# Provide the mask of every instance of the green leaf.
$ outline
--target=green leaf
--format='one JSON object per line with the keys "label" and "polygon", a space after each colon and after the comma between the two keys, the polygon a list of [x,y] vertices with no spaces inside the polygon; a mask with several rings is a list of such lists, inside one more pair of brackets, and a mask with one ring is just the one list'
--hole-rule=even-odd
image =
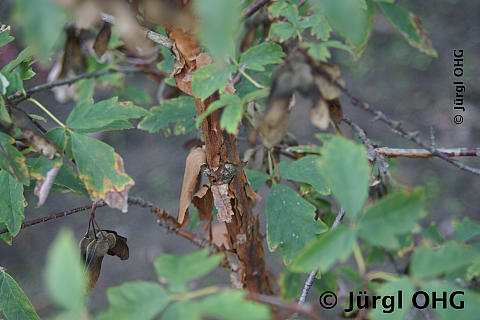
{"label": "green leaf", "polygon": [[121,91],[117,92],[116,95],[118,95],[120,101],[125,101],[129,100],[136,104],[145,105],[151,104],[152,103],[152,99],[149,94],[147,90],[148,89],[132,86],[125,86],[127,87],[123,87]]}
{"label": "green leaf", "polygon": [[16,236],[20,230],[22,222],[24,218],[24,206],[23,185],[4,170],[0,170],[0,222],[4,222],[12,236]]}
{"label": "green leaf", "polygon": [[44,181],[46,178],[47,172],[55,167],[58,167],[62,165],[62,159],[58,158],[50,159],[40,156],[41,157],[27,159],[26,162],[31,178],[39,180],[43,179]]}
{"label": "green leaf", "polygon": [[38,0],[34,1],[24,0],[17,0],[14,2],[13,19],[20,28],[23,42],[32,47],[37,55],[41,60],[45,60],[50,56],[52,48],[62,32],[64,23],[67,21],[67,16],[63,10],[61,10],[59,6],[53,2],[48,0]]}
{"label": "green leaf", "polygon": [[72,153],[76,163],[79,175],[90,195],[91,199],[102,199],[106,201],[110,207],[120,209],[126,213],[127,207],[126,199],[129,190],[135,183],[124,171],[122,158],[116,153],[112,147],[94,138],[79,133],[71,132]]}
{"label": "green leaf", "polygon": [[75,242],[73,235],[70,231],[62,230],[55,239],[48,252],[45,274],[46,287],[50,297],[58,306],[71,311],[80,312],[84,305],[84,298],[86,294],[86,279],[84,269],[80,260],[80,253],[78,247]]}
{"label": "green leaf", "polygon": [[317,166],[339,204],[345,211],[349,217],[354,218],[360,213],[365,202],[368,192],[368,184],[370,176],[370,167],[367,160],[366,150],[363,145],[358,145],[351,141],[342,137],[335,136],[324,143],[323,154],[320,161]]}
{"label": "green leaf", "polygon": [[19,319],[26,319],[31,320],[40,319],[37,314],[33,306],[23,291],[18,285],[16,281],[0,267],[0,309],[8,320]]}
{"label": "green leaf", "polygon": [[330,34],[332,30],[332,29],[325,16],[317,10],[316,11],[313,15],[309,16],[309,17],[312,21],[311,31],[311,35],[317,37],[317,39],[322,39],[320,40],[326,41],[330,38]]}
{"label": "green leaf", "polygon": [[362,283],[362,278],[358,271],[352,267],[350,266],[338,266],[335,271],[338,275],[342,276],[346,279],[350,280],[351,281],[357,285],[361,285]]}
{"label": "green leaf", "polygon": [[77,105],[90,100],[93,99],[95,83],[95,79],[91,78],[86,78],[88,79],[83,79],[79,81],[75,84],[77,96]]}
{"label": "green leaf", "polygon": [[66,144],[66,132],[64,128],[60,127],[56,127],[49,130],[45,133],[46,138],[52,143],[53,143],[61,155],[62,154],[63,154],[65,150]]}
{"label": "green leaf", "polygon": [[375,15],[375,6],[371,0],[345,0],[341,1],[333,0],[315,0],[311,2],[316,5],[325,15],[332,29],[346,39],[354,48],[357,57],[360,55],[365,47],[372,28],[373,22]]}
{"label": "green leaf", "polygon": [[170,284],[169,290],[173,292],[179,292],[188,290],[186,283],[188,281],[197,278],[206,274],[218,265],[224,258],[224,254],[218,254],[209,256],[209,249],[204,249],[192,253],[181,256],[170,254],[165,254],[160,256],[155,260],[154,264],[156,272],[161,282],[166,282]]}
{"label": "green leaf", "polygon": [[282,255],[285,263],[288,264],[293,260],[301,249],[302,249],[320,233],[326,231],[328,227],[320,220],[315,221],[315,207],[290,188],[280,184],[274,184],[271,188],[266,203],[267,237],[268,246],[271,251],[275,250],[279,245],[282,249]]}
{"label": "green leaf", "polygon": [[30,182],[28,171],[25,162],[25,158],[13,145],[16,141],[10,136],[0,132],[0,168],[1,168],[8,172],[20,182],[28,186]]}
{"label": "green leaf", "polygon": [[85,129],[76,129],[75,131],[79,132],[80,133],[84,133],[101,132],[108,131],[125,130],[134,128],[133,124],[128,120],[115,120],[115,121],[100,127]]}
{"label": "green leaf", "polygon": [[281,42],[282,42],[290,38],[296,34],[296,31],[293,25],[289,22],[276,22],[271,25],[269,33],[269,37],[279,36],[278,37]]}
{"label": "green leaf", "polygon": [[[12,60],[6,65],[2,68],[2,72],[10,72],[12,71],[17,67],[24,63],[27,65],[23,67],[29,67],[31,64],[31,60],[33,56],[32,52],[29,48],[25,48],[18,54],[16,58]],[[26,80],[30,76],[24,73],[28,73],[28,70],[21,70],[20,74],[24,76],[20,77],[24,80]],[[35,75],[35,73],[32,74]]]}
{"label": "green leaf", "polygon": [[[0,234],[0,237],[3,241],[9,245],[13,244],[12,243],[12,235],[7,231],[6,233]],[[1,223],[0,221],[0,229],[6,229],[7,227],[5,223]]]}
{"label": "green leaf", "polygon": [[235,53],[235,34],[238,28],[241,15],[240,3],[236,0],[200,0],[193,3],[193,7],[196,15],[199,19],[200,30],[198,35],[201,42],[213,58],[224,59],[226,56],[233,57]]}
{"label": "green leaf", "polygon": [[9,43],[15,39],[14,37],[10,36],[10,26],[7,25],[3,25],[0,21],[0,47],[1,47]]}
{"label": "green leaf", "polygon": [[317,267],[322,273],[328,270],[338,261],[346,261],[352,252],[356,237],[356,232],[343,225],[341,225],[336,228],[322,235],[316,240],[311,243],[301,251],[296,259],[290,267],[291,270],[297,272],[309,272]]}
{"label": "green leaf", "polygon": [[[0,120],[1,120],[11,125],[12,121],[4,103],[3,97],[0,94]],[[2,76],[0,72],[0,86],[1,84],[1,78]],[[1,88],[0,91],[1,93]]]}
{"label": "green leaf", "polygon": [[403,298],[402,308],[398,308],[392,303],[390,307],[381,307],[377,306],[377,308],[371,311],[370,315],[373,320],[402,320],[406,319],[412,308],[412,301],[411,297],[415,294],[415,287],[411,280],[405,276],[400,277],[400,278],[384,283],[378,288],[377,292],[379,296],[384,297],[393,296],[392,302],[398,303],[398,297],[399,291]]}
{"label": "green leaf", "polygon": [[[202,316],[202,318],[211,318],[231,320],[252,320],[271,319],[270,310],[268,306],[256,302],[250,301],[245,299],[246,292],[239,290],[226,290],[222,292],[214,295],[211,295],[199,302],[200,309],[199,312]],[[231,311],[235,309],[235,313]]]}
{"label": "green leaf", "polygon": [[241,109],[242,105],[242,102],[236,95],[230,94],[222,94],[219,99],[210,104],[205,112],[201,113],[196,120],[196,126],[198,127],[205,118],[209,115],[215,111],[224,107],[228,105],[240,106]]}
{"label": "green leaf", "polygon": [[299,295],[303,284],[301,276],[299,273],[293,273],[287,269],[282,272],[278,281],[281,288],[281,295],[282,299],[287,300],[292,300],[296,299]]}
{"label": "green leaf", "polygon": [[380,2],[378,5],[395,28],[397,28],[403,37],[408,41],[410,45],[430,56],[437,57],[438,55],[436,51],[432,46],[432,44],[428,34],[423,28],[421,20],[411,12],[395,4],[391,3]]}
{"label": "green leaf", "polygon": [[399,244],[396,235],[411,233],[413,229],[418,228],[417,220],[419,220],[424,204],[424,194],[423,189],[419,188],[414,190],[394,193],[387,196],[374,203],[362,216],[359,222],[359,235],[373,245],[389,248],[398,248]]}
{"label": "green leaf", "polygon": [[[446,308],[443,307],[443,302],[439,301],[435,303],[432,298],[432,294],[430,294],[430,304],[432,307],[434,313],[442,320],[449,320],[453,319],[458,320],[466,320],[477,319],[480,311],[480,295],[472,290],[457,286],[450,282],[438,280],[426,282],[421,284],[421,290],[422,290],[428,293],[436,293],[436,296],[441,299],[444,291],[446,294]],[[456,304],[457,308],[453,308],[450,303]],[[461,293],[453,295],[456,292]],[[463,308],[461,307],[463,300]]]}
{"label": "green leaf", "polygon": [[271,42],[267,42],[252,47],[247,50],[240,58],[240,65],[246,64],[246,68],[249,69],[259,71],[265,71],[264,65],[273,64],[281,63],[282,59],[285,55],[282,49],[282,47],[275,43]]}
{"label": "green leaf", "polygon": [[480,223],[479,223],[468,218],[465,218],[465,219],[455,225],[454,226],[454,234],[456,239],[460,242],[466,242],[479,235],[480,235]]}
{"label": "green leaf", "polygon": [[73,172],[73,168],[69,165],[63,164],[58,172],[51,190],[53,192],[61,193],[70,191],[79,196],[89,198],[89,194],[80,178]]}
{"label": "green leaf", "polygon": [[472,281],[473,278],[478,277],[480,276],[480,260],[478,260],[468,267],[465,279],[468,281]]}
{"label": "green leaf", "polygon": [[170,74],[173,72],[174,66],[174,62],[175,58],[171,51],[167,48],[165,47],[161,47],[161,51],[163,58],[161,62],[156,65],[158,69],[167,73]]}
{"label": "green leaf", "polygon": [[246,175],[250,185],[253,190],[256,191],[262,186],[264,185],[269,178],[268,174],[259,171],[247,169],[243,169]]}
{"label": "green leaf", "polygon": [[433,241],[438,244],[440,244],[444,241],[443,240],[442,236],[437,228],[436,223],[432,221],[428,228],[424,228],[421,232],[421,233],[424,237]]}
{"label": "green leaf", "polygon": [[411,274],[417,277],[432,277],[464,267],[472,263],[479,255],[468,246],[459,244],[455,242],[450,241],[441,246],[434,248],[424,246],[416,247],[412,256],[410,267]]}
{"label": "green leaf", "polygon": [[242,118],[243,114],[243,106],[239,98],[238,100],[239,103],[235,104],[231,104],[226,107],[222,113],[220,121],[220,126],[224,129],[229,133],[236,135],[238,134],[238,129],[239,123]]}
{"label": "green leaf", "polygon": [[92,99],[86,100],[75,107],[68,117],[66,122],[67,126],[73,129],[96,129],[104,127],[118,120],[127,120],[133,118],[138,118],[147,114],[146,110],[140,107],[135,106],[132,102],[123,103],[118,101],[118,97],[114,97],[94,104]]}
{"label": "green leaf", "polygon": [[197,114],[193,98],[185,96],[183,96],[176,98],[162,101],[161,107],[152,107],[150,110],[150,114],[144,117],[138,125],[139,129],[145,130],[151,133],[155,133],[162,129],[167,136],[169,133],[169,123],[177,123],[182,122],[185,129],[184,135],[194,130],[195,126],[195,122],[194,118]]}
{"label": "green leaf", "polygon": [[202,100],[208,97],[218,90],[223,90],[228,82],[229,75],[236,70],[235,67],[229,64],[219,63],[215,63],[209,65],[203,66],[196,70],[192,78],[192,90],[195,97],[200,97]]}
{"label": "green leaf", "polygon": [[154,319],[169,303],[170,299],[165,289],[156,283],[142,281],[126,282],[119,286],[107,289],[107,295],[109,303],[109,308],[107,312],[100,315],[97,319],[126,320],[132,319],[145,320]]}
{"label": "green leaf", "polygon": [[269,308],[265,305],[251,301],[245,299],[245,292],[240,290],[226,290],[220,293],[211,295],[199,301],[191,300],[178,302],[169,306],[163,315],[162,319],[190,320],[213,319],[240,320],[251,320],[270,319],[271,317]]}
{"label": "green leaf", "polygon": [[313,155],[308,155],[297,160],[290,162],[283,161],[278,164],[279,171],[281,177],[285,179],[308,183],[312,185],[320,194],[325,195],[330,194],[330,190],[321,173],[320,164],[322,160],[321,157]]}
{"label": "green leaf", "polygon": [[318,60],[326,62],[331,56],[330,52],[325,44],[326,43],[319,43],[307,42],[303,44],[303,45],[308,48],[308,54],[315,59]]}

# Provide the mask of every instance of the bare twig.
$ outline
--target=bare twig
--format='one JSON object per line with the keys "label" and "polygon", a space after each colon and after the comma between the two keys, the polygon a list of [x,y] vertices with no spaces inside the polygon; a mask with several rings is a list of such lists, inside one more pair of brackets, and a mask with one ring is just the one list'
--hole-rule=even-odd
{"label": "bare twig", "polygon": [[[438,155],[427,150],[423,149],[408,149],[394,148],[382,147],[375,149],[377,153],[390,158],[395,157],[421,158],[430,158],[435,156],[438,157]],[[480,156],[480,148],[436,148],[435,150],[440,153],[448,157],[465,157]]]}
{"label": "bare twig", "polygon": [[[165,47],[170,48],[172,47],[173,43],[169,38],[162,35],[151,30],[144,28],[142,28],[145,33],[146,38]],[[115,24],[115,17],[109,14],[105,13],[101,13],[101,19],[106,22],[113,24]]]}
{"label": "bare twig", "polygon": [[327,73],[320,68],[316,68],[316,71],[320,73],[328,79],[332,83],[338,87],[350,100],[353,106],[357,107],[373,115],[374,115],[373,122],[378,120],[388,125],[392,130],[392,132],[402,137],[411,141],[429,152],[434,156],[438,157],[464,171],[479,175],[480,175],[480,169],[478,168],[472,167],[450,157],[440,152],[433,147],[428,145],[419,138],[417,132],[411,132],[403,128],[402,122],[391,119],[382,112],[373,108],[368,104],[357,98],[353,95],[335,79],[334,79]]}
{"label": "bare twig", "polygon": [[260,9],[265,5],[271,1],[269,0],[257,0],[254,2],[249,6],[243,10],[242,15],[243,18],[248,18]]}
{"label": "bare twig", "polygon": [[[303,305],[305,302],[308,294],[318,273],[319,269],[315,269],[313,270],[312,270],[304,284],[301,295],[298,302],[299,305]],[[332,230],[336,228],[340,223],[343,218],[345,213],[343,209],[344,208],[341,208],[339,213],[338,213],[330,230]]]}
{"label": "bare twig", "polygon": [[284,308],[292,311],[296,314],[303,314],[317,320],[322,320],[323,318],[314,311],[313,305],[301,305],[294,302],[286,301],[274,296],[265,295],[249,291],[246,295],[247,299],[270,305],[276,307]]}
{"label": "bare twig", "polygon": [[37,92],[59,86],[71,84],[85,78],[94,78],[113,73],[142,73],[155,74],[162,75],[157,71],[134,67],[116,67],[118,68],[111,69],[101,70],[89,73],[85,73],[74,76],[73,77],[38,85],[26,90],[25,94],[20,92],[9,96],[8,98],[9,100],[18,102],[27,99],[31,95]]}
{"label": "bare twig", "polygon": [[[154,214],[157,218],[157,223],[161,226],[188,240],[198,247],[203,248],[209,247],[212,252],[220,252],[219,248],[214,244],[206,239],[200,237],[186,230],[180,229],[181,227],[178,223],[175,217],[171,216],[164,210],[154,206],[151,202],[142,199],[138,197],[128,198],[128,203],[131,205],[135,205],[144,208],[148,208],[152,214]],[[73,214],[79,212],[90,210],[94,204],[91,204],[68,210],[48,216],[32,220],[26,221],[22,224],[21,229],[41,223]],[[103,200],[95,203],[96,208],[107,206]],[[0,229],[0,234],[8,233],[8,229]]]}
{"label": "bare twig", "polygon": [[344,116],[343,121],[347,123],[357,134],[363,143],[367,148],[367,156],[369,160],[375,163],[383,176],[387,174],[388,163],[380,153],[375,149],[366,135],[365,131],[356,123],[346,116]]}

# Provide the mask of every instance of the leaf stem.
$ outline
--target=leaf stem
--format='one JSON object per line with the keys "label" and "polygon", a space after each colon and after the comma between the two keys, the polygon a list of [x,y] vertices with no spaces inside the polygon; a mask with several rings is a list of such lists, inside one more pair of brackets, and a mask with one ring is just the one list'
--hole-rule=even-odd
{"label": "leaf stem", "polygon": [[365,275],[366,269],[365,262],[362,255],[360,248],[358,245],[358,243],[355,243],[353,250],[354,256],[357,264],[358,270],[360,274],[363,277]]}
{"label": "leaf stem", "polygon": [[397,279],[397,275],[391,273],[380,271],[373,271],[366,274],[366,280],[369,281],[376,279],[379,279],[387,281],[391,281]]}
{"label": "leaf stem", "polygon": [[252,78],[244,71],[240,68],[239,67],[239,72],[248,80],[256,87],[260,89],[266,89],[268,88],[260,84]]}
{"label": "leaf stem", "polygon": [[35,99],[34,98],[30,98],[26,100],[29,101],[35,104],[41,109],[58,124],[63,128],[67,127],[46,108],[39,102]]}
{"label": "leaf stem", "polygon": [[220,288],[217,286],[211,286],[209,287],[203,288],[198,290],[181,293],[171,295],[172,299],[177,300],[189,300],[208,295],[214,294],[220,292]]}

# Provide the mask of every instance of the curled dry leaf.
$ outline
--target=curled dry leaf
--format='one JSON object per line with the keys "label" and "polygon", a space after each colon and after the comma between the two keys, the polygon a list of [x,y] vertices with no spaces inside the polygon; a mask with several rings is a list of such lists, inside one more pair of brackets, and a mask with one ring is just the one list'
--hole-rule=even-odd
{"label": "curled dry leaf", "polygon": [[45,202],[49,194],[51,188],[55,179],[62,164],[60,161],[59,163],[57,163],[55,167],[46,172],[46,179],[38,179],[35,186],[34,193],[38,198],[38,202],[37,207],[38,207],[42,206]]}
{"label": "curled dry leaf", "polygon": [[104,22],[95,39],[95,41],[93,45],[93,49],[96,56],[97,60],[101,58],[107,50],[108,49],[108,45],[111,35],[111,24],[107,22]]}
{"label": "curled dry leaf", "polygon": [[231,200],[232,198],[229,193],[229,186],[228,182],[223,184],[216,184],[211,186],[211,190],[213,195],[214,201],[215,206],[217,210],[217,217],[219,222],[231,222],[231,218],[234,214],[232,207]]}
{"label": "curled dry leaf", "polygon": [[[117,189],[113,184],[110,190],[107,189],[103,198],[109,207],[118,209],[125,213],[128,212],[128,195],[130,188],[135,184],[132,179],[131,182],[124,184],[122,189]],[[123,160],[118,154],[115,154],[115,167],[117,171],[121,174],[125,174],[126,175],[124,167]],[[102,198],[95,198],[94,196],[94,201],[97,201]],[[88,191],[88,187],[86,183],[86,185]]]}
{"label": "curled dry leaf", "polygon": [[211,191],[209,186],[203,185],[193,196],[192,202],[197,209],[200,220],[205,221],[211,221],[212,217],[213,203],[213,195]]}
{"label": "curled dry leaf", "polygon": [[330,119],[329,111],[329,107],[327,103],[324,99],[320,97],[317,101],[317,102],[310,110],[310,120],[313,125],[322,130],[326,130],[328,127]]}
{"label": "curled dry leaf", "polygon": [[101,269],[102,264],[104,256],[108,250],[109,246],[108,242],[106,238],[98,238],[92,240],[87,246],[85,255],[86,257],[85,262],[88,270],[89,276],[89,290],[93,289],[97,282],[100,275]]}
{"label": "curled dry leaf", "polygon": [[258,127],[258,132],[262,135],[263,143],[267,148],[271,148],[280,142],[287,131],[289,126],[290,116],[290,110],[295,100],[293,95],[290,97],[282,97],[269,102],[267,108],[266,112]]}
{"label": "curled dry leaf", "polygon": [[55,146],[46,139],[40,135],[35,133],[31,130],[23,130],[23,134],[27,140],[28,144],[32,146],[35,150],[37,152],[49,159],[53,159],[55,157],[61,157]]}
{"label": "curled dry leaf", "polygon": [[[323,97],[327,100],[332,100],[338,98],[342,92],[340,88],[336,85],[330,82],[330,80],[324,75],[317,73],[314,77],[315,83],[320,91]],[[321,71],[329,76],[333,79],[337,81],[340,85],[345,86],[345,83],[343,79],[341,79],[341,73],[340,68],[336,65],[324,63],[321,63],[319,67]]]}
{"label": "curled dry leaf", "polygon": [[120,258],[122,260],[127,260],[129,257],[129,248],[127,244],[127,238],[119,235],[116,231],[110,230],[104,230],[102,231],[109,241],[109,249],[106,253],[111,256],[116,256]]}
{"label": "curled dry leaf", "polygon": [[188,155],[186,160],[184,176],[180,198],[178,215],[177,220],[181,225],[184,221],[185,215],[187,211],[191,201],[193,191],[197,182],[198,176],[200,172],[202,164],[206,164],[206,156],[205,152],[203,148],[196,148]]}

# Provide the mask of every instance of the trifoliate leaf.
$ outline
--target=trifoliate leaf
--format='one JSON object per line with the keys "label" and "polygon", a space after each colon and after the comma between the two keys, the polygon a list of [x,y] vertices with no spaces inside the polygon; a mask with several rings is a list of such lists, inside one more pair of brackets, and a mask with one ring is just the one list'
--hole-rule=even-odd
{"label": "trifoliate leaf", "polygon": [[268,42],[257,45],[250,48],[240,57],[240,65],[246,64],[246,68],[258,71],[265,71],[264,65],[273,64],[281,63],[282,59],[285,55],[282,49],[279,45],[272,42]]}
{"label": "trifoliate leaf", "polygon": [[301,158],[295,161],[289,162],[284,161],[280,162],[278,166],[281,177],[285,179],[308,183],[312,185],[320,194],[325,195],[330,194],[330,190],[326,182],[322,176],[320,166],[321,161],[321,157],[313,155],[309,155]]}
{"label": "trifoliate leaf", "polygon": [[356,235],[355,231],[345,226],[340,225],[336,228],[322,235],[317,239],[312,242],[298,254],[298,256],[290,267],[290,269],[296,272],[309,272],[317,267],[322,272],[328,271],[333,266],[335,262],[339,261],[344,262],[351,254],[355,243]]}
{"label": "trifoliate leaf", "polygon": [[328,227],[320,220],[315,221],[315,207],[290,188],[280,184],[275,184],[271,187],[266,204],[267,232],[267,242],[270,250],[274,251],[279,245],[282,249],[282,255],[285,263],[290,263],[296,256],[301,249],[302,249],[320,233],[326,231]]}
{"label": "trifoliate leaf", "polygon": [[224,254],[218,254],[209,256],[209,249],[204,249],[192,253],[181,256],[170,254],[165,254],[158,257],[154,263],[156,272],[161,282],[170,283],[169,290],[175,292],[184,291],[188,290],[186,283],[188,281],[197,278],[206,274],[218,265],[224,258]]}
{"label": "trifoliate leaf", "polygon": [[139,129],[145,130],[151,133],[155,133],[162,129],[167,136],[169,133],[169,123],[182,123],[182,127],[186,129],[181,133],[184,134],[189,133],[195,129],[195,122],[194,118],[197,114],[193,98],[185,96],[167,100],[166,100],[158,107],[152,107],[149,114],[144,117],[138,125]]}
{"label": "trifoliate leaf", "polygon": [[424,204],[424,194],[423,190],[419,188],[412,191],[399,192],[391,194],[374,203],[362,216],[359,222],[359,235],[373,245],[390,248],[398,248],[399,244],[396,235],[411,233],[414,228],[418,226],[417,222],[421,216],[421,212]]}
{"label": "trifoliate leaf", "polygon": [[146,110],[140,107],[135,106],[130,102],[118,102],[117,96],[94,104],[92,100],[86,100],[75,107],[67,118],[67,126],[73,129],[80,129],[85,130],[98,129],[106,126],[115,121],[126,120],[133,118],[138,118],[147,114]]}

